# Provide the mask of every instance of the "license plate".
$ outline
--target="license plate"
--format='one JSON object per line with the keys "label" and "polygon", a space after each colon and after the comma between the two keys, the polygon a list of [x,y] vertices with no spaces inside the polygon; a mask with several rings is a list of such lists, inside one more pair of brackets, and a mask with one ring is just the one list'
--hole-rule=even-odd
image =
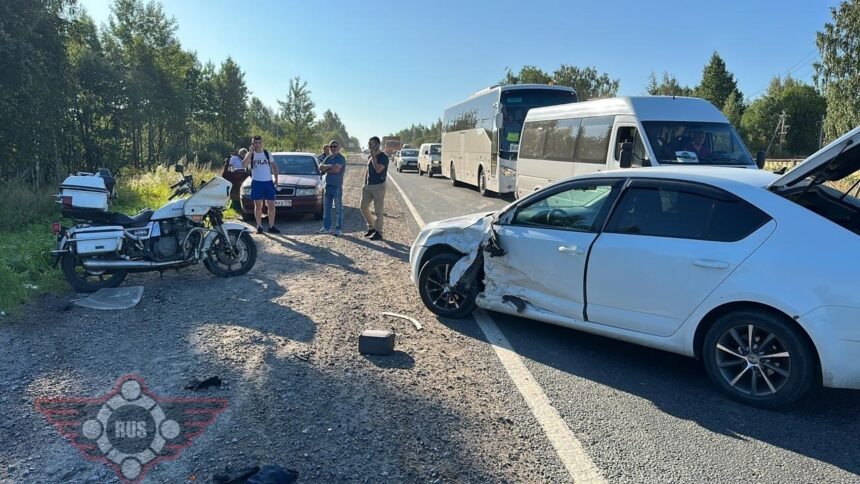
{"label": "license plate", "polygon": [[283,200],[275,200],[275,206],[278,207],[291,207],[292,205],[292,200],[290,199],[287,199]]}

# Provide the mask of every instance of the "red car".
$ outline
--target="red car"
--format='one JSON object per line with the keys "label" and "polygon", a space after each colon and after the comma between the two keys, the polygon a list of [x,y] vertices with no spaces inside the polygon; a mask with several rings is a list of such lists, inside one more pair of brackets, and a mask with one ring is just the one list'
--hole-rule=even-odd
{"label": "red car", "polygon": [[[321,174],[319,172],[319,160],[315,154],[303,152],[275,152],[270,153],[278,167],[279,174],[275,201],[277,214],[313,214],[316,219],[323,219],[323,199],[324,187]],[[241,185],[241,203],[243,220],[249,221],[254,219],[254,202],[250,199],[251,185],[251,178],[247,177]],[[265,203],[262,212],[267,212]]]}

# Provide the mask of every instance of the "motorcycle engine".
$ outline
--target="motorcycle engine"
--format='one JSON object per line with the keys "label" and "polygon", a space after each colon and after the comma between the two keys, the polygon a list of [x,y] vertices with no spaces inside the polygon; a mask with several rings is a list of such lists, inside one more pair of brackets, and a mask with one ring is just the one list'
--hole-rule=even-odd
{"label": "motorcycle engine", "polygon": [[169,220],[160,222],[161,237],[153,239],[151,248],[153,253],[157,259],[166,260],[174,260],[181,256],[180,244],[188,232],[188,229],[180,218],[180,220]]}

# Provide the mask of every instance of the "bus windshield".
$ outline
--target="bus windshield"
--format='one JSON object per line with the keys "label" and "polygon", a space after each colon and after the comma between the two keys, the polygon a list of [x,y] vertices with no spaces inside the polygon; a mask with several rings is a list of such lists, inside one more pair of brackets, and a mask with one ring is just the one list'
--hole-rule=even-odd
{"label": "bus windshield", "polygon": [[511,159],[516,156],[516,146],[512,150],[510,145],[519,145],[520,135],[526,115],[531,108],[549,106],[577,102],[576,94],[572,91],[552,89],[518,89],[503,92],[501,98],[501,106],[503,117],[503,124],[500,128],[499,135],[499,146],[502,157]]}

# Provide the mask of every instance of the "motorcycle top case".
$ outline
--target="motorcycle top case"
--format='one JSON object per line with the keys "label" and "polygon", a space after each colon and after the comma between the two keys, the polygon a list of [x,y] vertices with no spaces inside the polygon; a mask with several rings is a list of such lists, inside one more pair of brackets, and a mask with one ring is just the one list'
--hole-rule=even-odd
{"label": "motorcycle top case", "polygon": [[83,255],[115,253],[118,252],[121,246],[123,235],[123,226],[95,226],[91,227],[75,228],[72,237],[75,242],[75,248],[77,253]]}
{"label": "motorcycle top case", "polygon": [[60,197],[70,197],[72,208],[104,210],[108,210],[108,190],[106,189],[104,179],[97,176],[82,176],[74,175],[66,178],[60,186]]}

